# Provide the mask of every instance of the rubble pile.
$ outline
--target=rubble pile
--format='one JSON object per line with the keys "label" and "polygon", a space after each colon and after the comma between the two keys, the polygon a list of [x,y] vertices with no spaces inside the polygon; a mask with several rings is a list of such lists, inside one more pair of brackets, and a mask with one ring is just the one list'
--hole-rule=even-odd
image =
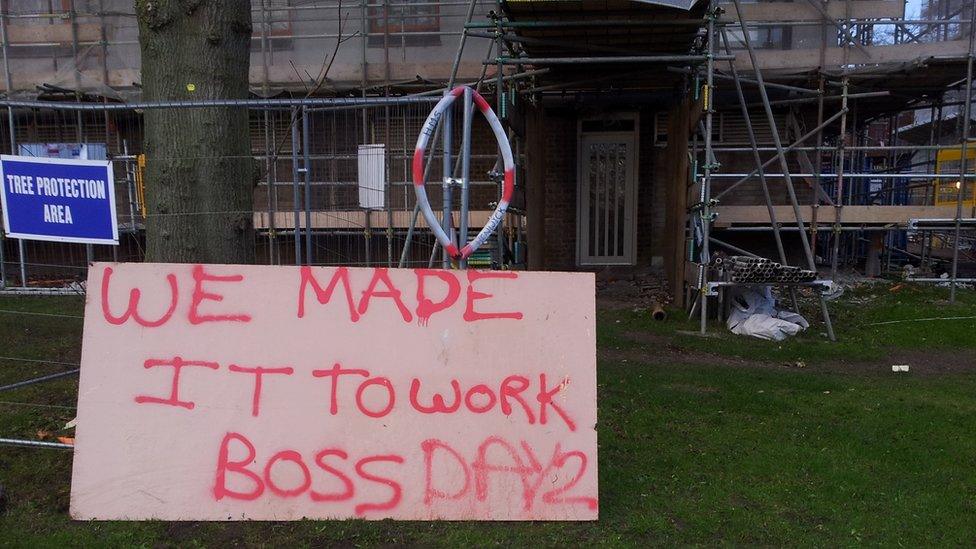
{"label": "rubble pile", "polygon": [[651,309],[656,304],[665,305],[671,303],[672,299],[665,276],[658,270],[653,269],[633,270],[626,270],[607,269],[597,274],[596,279],[597,296],[602,303],[622,307],[638,309]]}

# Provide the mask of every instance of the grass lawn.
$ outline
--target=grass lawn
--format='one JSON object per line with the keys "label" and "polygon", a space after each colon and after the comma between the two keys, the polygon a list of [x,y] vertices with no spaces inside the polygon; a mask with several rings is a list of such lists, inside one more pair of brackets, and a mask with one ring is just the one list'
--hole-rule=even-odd
{"label": "grass lawn", "polygon": [[[599,373],[600,521],[591,523],[499,523],[343,522],[251,523],[73,522],[67,516],[71,455],[65,451],[0,447],[0,481],[6,488],[8,501],[0,516],[0,545],[29,546],[274,544],[279,545],[520,545],[773,544],[832,545],[836,544],[973,545],[976,539],[976,319],[909,321],[917,318],[976,316],[976,292],[964,291],[957,306],[943,302],[948,290],[884,284],[852,291],[831,306],[840,342],[827,341],[818,322],[806,333],[783,344],[733,337],[716,324],[707,338],[689,334],[698,326],[678,310],[663,324],[649,320],[647,313],[625,309],[603,310],[598,316]],[[76,379],[72,378],[0,393],[0,437],[37,438],[38,431],[67,435],[62,426],[74,416]],[[76,363],[80,356],[80,318],[0,313],[0,356]],[[1,298],[0,309],[80,316],[80,298]],[[0,360],[0,385],[70,367]],[[910,373],[892,374],[892,363],[910,363]]]}

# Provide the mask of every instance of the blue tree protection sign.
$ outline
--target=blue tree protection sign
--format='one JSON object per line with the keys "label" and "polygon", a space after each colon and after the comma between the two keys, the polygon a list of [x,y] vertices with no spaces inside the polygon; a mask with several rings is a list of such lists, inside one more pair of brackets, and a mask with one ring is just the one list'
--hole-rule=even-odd
{"label": "blue tree protection sign", "polygon": [[110,161],[92,160],[81,160],[0,155],[0,175],[3,221],[6,236],[21,239],[94,244],[118,244],[118,230],[114,190],[113,170]]}

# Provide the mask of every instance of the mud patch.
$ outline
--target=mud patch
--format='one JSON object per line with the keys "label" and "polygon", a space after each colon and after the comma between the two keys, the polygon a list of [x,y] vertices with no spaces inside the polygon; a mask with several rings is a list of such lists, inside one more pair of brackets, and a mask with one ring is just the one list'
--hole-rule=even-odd
{"label": "mud patch", "polygon": [[643,332],[627,332],[621,336],[629,342],[638,344],[641,348],[612,349],[602,348],[598,350],[598,358],[623,362],[647,363],[654,361],[660,361],[707,365],[732,366],[773,366],[775,364],[715,354],[683,348],[673,343],[671,337]]}
{"label": "mud patch", "polygon": [[[881,359],[866,361],[856,361],[838,360],[812,363],[763,361],[717,354],[684,348],[673,343],[672,336],[638,332],[626,332],[620,336],[630,343],[638,344],[638,348],[610,349],[598,349],[598,359],[639,364],[661,362],[713,366],[722,366],[833,373],[912,376],[933,376],[966,373],[976,373],[976,349],[923,349],[889,348]],[[892,372],[891,365],[909,365],[909,372]]]}
{"label": "mud patch", "polygon": [[[866,362],[829,362],[825,364],[813,365],[811,369],[828,371],[876,373],[881,374],[904,376],[933,376],[966,373],[976,373],[976,350],[968,349],[919,349],[889,348],[882,360]],[[892,372],[892,365],[909,365],[909,372]]]}

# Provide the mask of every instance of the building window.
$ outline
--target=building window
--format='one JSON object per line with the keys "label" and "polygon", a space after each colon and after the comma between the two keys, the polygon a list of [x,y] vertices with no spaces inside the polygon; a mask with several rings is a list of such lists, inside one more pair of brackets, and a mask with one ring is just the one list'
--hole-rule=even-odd
{"label": "building window", "polygon": [[381,47],[388,43],[390,47],[400,47],[415,46],[419,47],[440,45],[440,6],[430,0],[399,0],[395,3],[389,2],[385,5],[369,7],[369,35],[368,42],[370,46]]}
{"label": "building window", "polygon": [[293,35],[291,9],[292,0],[258,0],[252,4],[252,53],[261,51],[261,41],[266,35],[271,49],[291,49],[293,45]]}

